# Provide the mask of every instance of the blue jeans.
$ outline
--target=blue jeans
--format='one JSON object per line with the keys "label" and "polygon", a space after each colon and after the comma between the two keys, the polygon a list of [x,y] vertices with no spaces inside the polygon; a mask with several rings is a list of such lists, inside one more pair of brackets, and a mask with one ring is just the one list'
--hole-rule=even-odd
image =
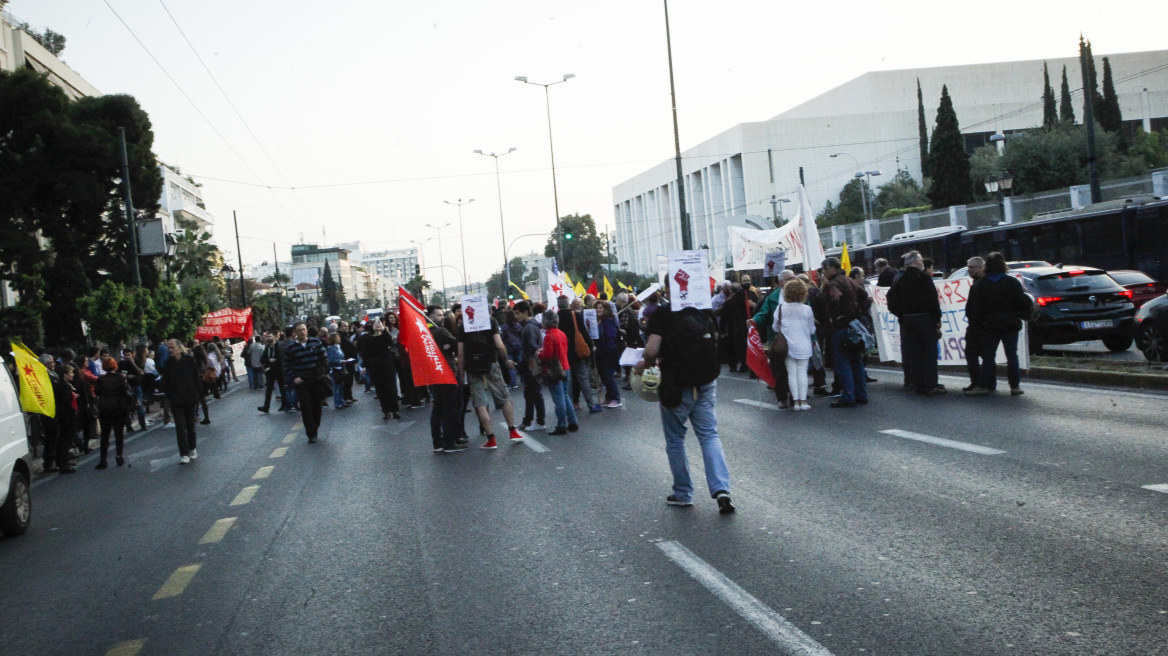
{"label": "blue jeans", "polygon": [[835,332],[831,336],[831,344],[834,356],[834,366],[835,380],[841,384],[841,392],[840,403],[849,404],[858,401],[866,401],[868,397],[865,366],[861,355],[849,353],[843,346],[847,340],[848,330],[844,328]]}
{"label": "blue jeans", "polygon": [[345,401],[343,393],[344,385],[343,386],[344,372],[343,370],[334,369],[331,371],[334,408],[339,408],[345,405]]}
{"label": "blue jeans", "polygon": [[682,403],[674,408],[660,407],[666,443],[666,452],[674,480],[673,493],[681,501],[692,501],[694,491],[685,447],[686,423],[687,419],[691,422],[702,451],[707,483],[711,497],[720,491],[730,492],[729,475],[717,429],[715,409],[716,397],[716,380],[699,388],[686,388],[682,390]]}
{"label": "blue jeans", "polygon": [[264,387],[263,369],[259,368],[255,368],[248,366],[247,370],[249,389],[259,389]]}
{"label": "blue jeans", "polygon": [[620,401],[620,389],[616,382],[619,358],[619,354],[606,354],[597,356],[597,366],[599,375],[606,391],[606,401]]}
{"label": "blue jeans", "polygon": [[557,428],[565,428],[570,424],[577,424],[578,422],[570,395],[569,386],[569,381],[571,377],[570,370],[568,370],[566,379],[548,386],[553,402],[555,410],[557,422]]}
{"label": "blue jeans", "polygon": [[1005,331],[985,330],[982,336],[982,362],[981,385],[991,390],[996,389],[996,353],[999,341],[1003,344],[1007,362],[1007,375],[1010,388],[1017,388],[1020,384],[1020,378],[1018,348],[1019,331]]}

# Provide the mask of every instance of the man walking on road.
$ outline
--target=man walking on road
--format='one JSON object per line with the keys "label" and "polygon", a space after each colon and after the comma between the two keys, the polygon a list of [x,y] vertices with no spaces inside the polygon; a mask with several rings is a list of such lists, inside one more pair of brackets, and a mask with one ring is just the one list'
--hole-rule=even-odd
{"label": "man walking on road", "polygon": [[491,424],[491,416],[487,404],[493,401],[496,408],[503,410],[511,441],[515,443],[525,438],[517,432],[514,417],[514,408],[509,396],[509,391],[502,375],[501,361],[509,369],[515,369],[515,363],[509,359],[495,319],[491,318],[490,330],[467,333],[460,325],[458,339],[459,379],[465,371],[469,385],[470,395],[482,429],[488,436],[481,449],[497,449],[497,443]]}
{"label": "man walking on road", "polygon": [[674,480],[673,491],[666,499],[669,505],[691,507],[694,489],[685,448],[686,422],[690,422],[701,447],[709,492],[723,514],[733,513],[736,509],[731,500],[729,474],[718,433],[715,409],[717,382],[721,367],[718,355],[718,330],[711,314],[694,308],[674,312],[664,304],[653,313],[648,326],[648,337],[641,362],[634,369],[639,376],[645,368],[659,363],[661,378],[659,389],[660,410],[666,442],[666,452]]}
{"label": "man walking on road", "polygon": [[941,395],[947,392],[943,385],[938,385],[938,355],[941,321],[941,311],[936,287],[931,276],[926,273],[924,259],[918,251],[912,251],[904,256],[905,269],[893,284],[887,295],[889,312],[899,318],[901,333],[901,346],[906,386],[924,395]]}
{"label": "man walking on road", "polygon": [[295,386],[305,428],[309,443],[315,443],[321,421],[323,393],[320,372],[327,371],[327,363],[325,359],[325,348],[319,339],[310,336],[306,325],[301,321],[293,326],[293,341],[287,346],[285,356],[285,370],[286,382]]}
{"label": "man walking on road", "polygon": [[170,405],[176,431],[177,444],[180,455],[180,464],[187,464],[193,459],[197,458],[196,441],[195,410],[201,398],[204,385],[199,374],[198,365],[194,358],[185,352],[179,340],[170,338],[167,342],[169,356],[160,369],[162,389]]}
{"label": "man walking on road", "polygon": [[836,258],[827,258],[823,264],[824,274],[828,281],[824,291],[826,298],[826,316],[828,323],[828,333],[834,360],[835,382],[840,385],[840,399],[830,404],[831,408],[848,408],[868,403],[866,376],[862,353],[857,353],[848,342],[849,324],[861,316],[860,308],[867,300],[867,293],[841,270],[841,262]]}
{"label": "man walking on road", "polygon": [[527,300],[516,303],[514,310],[517,321],[522,325],[521,354],[518,369],[523,386],[525,405],[524,417],[520,426],[521,430],[530,430],[534,421],[536,430],[546,430],[546,408],[540,384],[531,371],[531,364],[542,345],[541,322],[532,319],[532,308]]}

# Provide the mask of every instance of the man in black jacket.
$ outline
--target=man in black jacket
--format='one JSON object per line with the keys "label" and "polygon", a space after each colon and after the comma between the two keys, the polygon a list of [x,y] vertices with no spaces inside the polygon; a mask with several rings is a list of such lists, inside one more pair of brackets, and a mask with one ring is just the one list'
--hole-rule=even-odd
{"label": "man in black jacket", "polygon": [[862,316],[859,308],[867,303],[868,294],[846,274],[842,271],[840,261],[833,257],[823,261],[823,272],[828,281],[823,290],[825,298],[825,316],[827,320],[830,344],[833,352],[835,381],[840,387],[840,399],[830,404],[831,408],[847,408],[868,404],[867,379],[862,353],[858,353],[848,346],[849,324]]}
{"label": "man in black jacket", "polygon": [[999,341],[1003,344],[1007,362],[1007,373],[1012,395],[1022,395],[1017,348],[1022,318],[1029,316],[1033,304],[1018,280],[1008,274],[1005,259],[1001,253],[993,252],[986,257],[984,277],[975,284],[970,293],[967,305],[967,318],[971,326],[977,326],[981,331],[982,374],[979,386],[966,393],[972,396],[982,396],[992,394],[996,387],[996,367],[995,359]]}
{"label": "man in black jacket", "polygon": [[[962,390],[967,394],[974,389],[981,387],[982,365],[981,351],[982,339],[982,328],[970,319],[967,302],[967,321],[964,352],[967,364],[967,369],[970,379],[970,385]],[[967,267],[968,275],[971,279],[971,287],[976,286],[977,282],[984,277],[985,262],[983,258],[974,256],[967,261]]]}
{"label": "man in black jacket", "polygon": [[188,464],[192,458],[197,458],[196,443],[195,410],[202,396],[203,385],[196,361],[183,348],[178,339],[170,339],[167,343],[170,355],[160,372],[162,378],[161,387],[169,402],[174,420],[178,447],[180,454],[180,464]]}
{"label": "man in black jacket", "polygon": [[890,313],[898,317],[901,336],[901,348],[906,387],[925,395],[936,395],[948,393],[943,385],[938,385],[938,353],[941,330],[941,311],[936,287],[931,277],[925,272],[924,259],[918,251],[912,251],[905,255],[905,269],[892,285],[888,293],[888,305]]}
{"label": "man in black jacket", "polygon": [[298,322],[293,327],[293,339],[286,348],[284,364],[286,385],[295,387],[309,444],[316,442],[321,419],[321,409],[327,384],[322,380],[322,372],[327,371],[327,364],[325,360],[325,347],[315,335],[315,330],[312,334],[303,322]]}
{"label": "man in black jacket", "polygon": [[894,267],[890,266],[886,259],[880,258],[875,261],[875,266],[876,274],[878,278],[876,287],[891,287],[900,271]]}

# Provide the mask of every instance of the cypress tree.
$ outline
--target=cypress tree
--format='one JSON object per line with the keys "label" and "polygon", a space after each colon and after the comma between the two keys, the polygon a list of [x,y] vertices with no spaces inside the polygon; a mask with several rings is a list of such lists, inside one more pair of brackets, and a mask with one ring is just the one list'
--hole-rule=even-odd
{"label": "cypress tree", "polygon": [[947,86],[943,86],[942,93],[934,127],[929,155],[933,181],[931,188],[928,194],[934,208],[938,208],[969,203],[973,200],[970,165],[952,101],[947,90]]}
{"label": "cypress tree", "polygon": [[1099,91],[1097,73],[1094,61],[1092,47],[1090,41],[1086,41],[1085,46],[1088,68],[1088,78],[1090,91],[1097,120],[1099,108],[1103,106],[1103,98]]}
{"label": "cypress tree", "polygon": [[1059,111],[1060,121],[1070,124],[1074,124],[1075,118],[1069,86],[1066,67],[1064,64],[1062,72],[1061,93]]}
{"label": "cypress tree", "polygon": [[1048,67],[1044,61],[1043,75],[1044,79],[1043,98],[1043,127],[1048,129],[1053,127],[1058,123],[1058,118],[1054,93],[1050,83]]}
{"label": "cypress tree", "polygon": [[330,265],[328,260],[326,260],[323,272],[321,277],[320,294],[322,303],[326,304],[329,315],[335,315],[339,314],[343,297],[339,291],[339,286],[332,274]]}
{"label": "cypress tree", "polygon": [[928,133],[923,102],[923,96],[919,80],[917,77],[918,117],[919,145],[922,179],[931,176],[931,168],[929,158],[929,142]]}
{"label": "cypress tree", "polygon": [[1114,83],[1109,58],[1103,57],[1102,99],[1096,112],[1097,119],[1104,130],[1119,134],[1121,146],[1124,142],[1122,128],[1122,116]]}

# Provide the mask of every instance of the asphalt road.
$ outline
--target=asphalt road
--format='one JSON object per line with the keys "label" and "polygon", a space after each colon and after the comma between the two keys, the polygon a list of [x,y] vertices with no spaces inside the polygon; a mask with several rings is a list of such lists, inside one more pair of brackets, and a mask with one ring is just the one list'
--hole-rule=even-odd
{"label": "asphalt road", "polygon": [[[448,455],[431,454],[426,409],[409,412],[402,422],[382,422],[371,394],[347,411],[326,410],[319,443],[308,445],[296,415],[255,413],[257,394],[241,388],[211,406],[212,425],[199,427],[199,460],[178,466],[172,429],[154,429],[129,444],[131,467],[96,472],[87,460],[78,475],[45,479],[34,487],[34,526],[21,538],[0,540],[0,655],[628,654],[1168,654],[1168,602],[1163,595],[1168,558],[1168,494],[1142,486],[1168,485],[1166,396],[1031,384],[1022,398],[904,397],[893,373],[882,373],[866,409],[829,410],[821,399],[806,413],[780,413],[765,388],[736,374],[719,379],[718,414],[739,513],[723,517],[707,497],[688,510],[664,505],[670,483],[657,409],[629,394],[624,408],[582,418],[582,431],[564,438],[533,432],[534,442]],[[690,441],[695,480],[702,481],[700,453]]]}

